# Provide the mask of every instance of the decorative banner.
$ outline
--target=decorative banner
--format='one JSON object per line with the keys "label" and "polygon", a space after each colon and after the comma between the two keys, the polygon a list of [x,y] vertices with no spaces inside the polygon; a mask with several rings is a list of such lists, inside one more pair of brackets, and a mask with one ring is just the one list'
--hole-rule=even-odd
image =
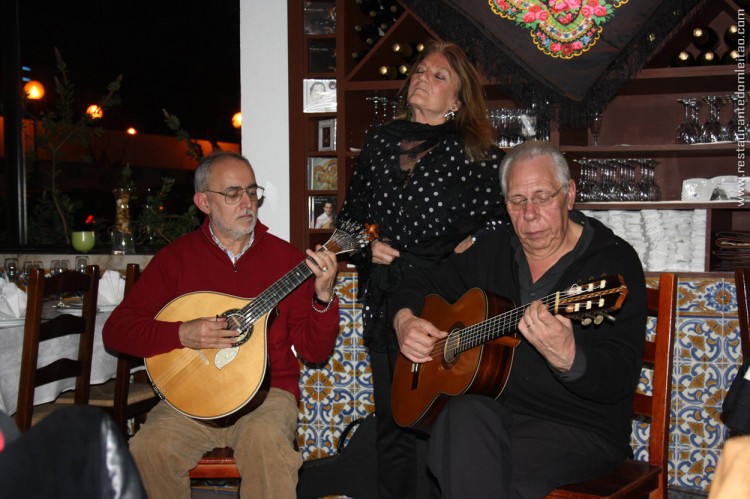
{"label": "decorative banner", "polygon": [[555,113],[561,127],[585,127],[589,115],[602,110],[626,82],[640,70],[678,27],[686,23],[706,0],[403,0],[438,36],[461,46],[480,71],[522,107],[541,106],[550,114]]}
{"label": "decorative banner", "polygon": [[517,24],[523,28],[528,29],[537,48],[549,56],[568,59],[579,56],[590,49],[599,39],[605,23],[612,19],[615,9],[628,2],[628,0],[554,0],[550,1],[536,0],[489,0],[489,6],[494,13]]}

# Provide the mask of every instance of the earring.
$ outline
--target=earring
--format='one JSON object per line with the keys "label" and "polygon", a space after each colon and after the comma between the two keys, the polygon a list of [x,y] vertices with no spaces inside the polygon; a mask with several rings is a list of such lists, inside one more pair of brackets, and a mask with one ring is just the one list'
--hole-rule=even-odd
{"label": "earring", "polygon": [[444,117],[446,121],[450,121],[454,120],[455,116],[455,111],[452,109],[445,113]]}

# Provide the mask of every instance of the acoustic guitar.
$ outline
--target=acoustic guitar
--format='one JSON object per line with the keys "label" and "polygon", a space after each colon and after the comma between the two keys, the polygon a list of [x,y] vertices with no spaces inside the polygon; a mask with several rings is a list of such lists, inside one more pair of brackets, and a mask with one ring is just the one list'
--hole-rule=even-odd
{"label": "acoustic guitar", "polygon": [[[473,287],[451,305],[438,295],[427,295],[421,317],[449,334],[446,338],[437,342],[431,355],[434,360],[424,363],[413,363],[400,353],[397,356],[392,387],[392,410],[394,419],[398,425],[429,433],[432,424],[450,397],[462,394],[482,394],[497,397],[502,393],[511,370],[515,347],[520,343],[517,333],[517,325],[527,306],[515,308],[510,300]],[[619,309],[627,294],[627,289],[621,276],[606,276],[584,284],[576,284],[564,291],[555,293],[541,299],[551,313],[579,320],[585,325],[600,324],[605,317],[611,319],[607,312]]]}
{"label": "acoustic guitar", "polygon": [[[279,302],[313,274],[303,261],[254,299],[243,298],[216,292],[193,292],[177,297],[162,308],[156,316],[157,320],[170,322],[187,321],[201,317],[219,316],[227,318],[227,329],[240,331],[235,347],[230,348],[201,350],[181,348],[145,359],[146,369],[157,393],[173,408],[184,415],[221,426],[231,423],[259,405],[265,397],[270,380],[268,365],[266,336],[269,314]],[[362,248],[377,236],[377,225],[366,225],[364,229],[354,222],[343,222],[319,251],[328,250],[337,254],[350,252]]]}

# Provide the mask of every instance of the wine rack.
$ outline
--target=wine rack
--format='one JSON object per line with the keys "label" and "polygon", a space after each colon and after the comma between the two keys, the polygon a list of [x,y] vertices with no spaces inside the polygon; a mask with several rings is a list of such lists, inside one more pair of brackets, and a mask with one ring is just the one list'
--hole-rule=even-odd
{"label": "wine rack", "polygon": [[[401,66],[409,67],[419,44],[439,37],[401,2],[379,0],[369,5],[397,4],[397,12],[385,24],[363,8],[359,0],[336,0],[336,34],[326,39],[335,41],[336,71],[324,76],[337,81],[337,111],[325,116],[301,114],[300,81],[311,76],[298,68],[308,68],[306,62],[292,56],[297,52],[305,52],[312,35],[303,36],[292,10],[300,11],[303,1],[288,0],[290,16],[290,136],[305,138],[292,141],[290,152],[293,184],[291,188],[292,242],[303,250],[326,240],[330,231],[309,228],[309,200],[311,195],[335,196],[339,208],[344,199],[354,165],[369,127],[387,117],[391,103],[404,83]],[[728,27],[736,22],[739,5],[735,0],[715,0],[704,5],[694,18],[684,24],[635,77],[625,85],[604,111],[604,120],[598,147],[594,145],[589,130],[552,128],[550,138],[571,160],[579,158],[655,158],[659,163],[656,170],[656,181],[660,188],[664,205],[679,204],[682,181],[687,178],[737,174],[737,156],[734,144],[675,145],[674,132],[684,113],[678,98],[731,94],[736,86],[736,75],[731,65],[674,67],[674,56],[685,50],[694,60],[700,52],[692,37],[693,27],[708,27],[717,34],[713,47],[720,58],[732,45],[731,36],[724,36]],[[725,203],[721,205],[703,204],[708,211],[707,245],[711,242],[717,230],[750,230],[750,219],[747,208]],[[335,190],[312,191],[307,183],[308,159],[312,158],[336,158],[338,172]],[[337,119],[335,151],[317,151],[317,122],[326,119]],[[518,107],[488,78],[485,84],[488,108]],[[356,27],[380,22],[378,35],[370,44],[360,36]],[[598,203],[588,209],[634,209],[632,205],[625,207],[616,203]],[[708,246],[706,270],[713,270]],[[412,54],[405,57],[402,46],[411,48]],[[648,203],[647,209],[658,208],[661,203]],[[578,174],[574,160],[570,161],[574,176]],[[389,80],[380,73],[385,68]]]}

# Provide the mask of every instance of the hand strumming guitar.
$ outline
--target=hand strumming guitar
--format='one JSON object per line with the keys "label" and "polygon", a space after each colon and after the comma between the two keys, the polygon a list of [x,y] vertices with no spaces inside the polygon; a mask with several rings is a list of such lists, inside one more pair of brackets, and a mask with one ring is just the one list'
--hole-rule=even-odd
{"label": "hand strumming guitar", "polygon": [[214,349],[229,348],[233,346],[239,333],[234,330],[227,330],[227,319],[223,317],[205,317],[183,322],[179,328],[179,335],[181,343],[185,347],[195,349]]}
{"label": "hand strumming guitar", "polygon": [[404,356],[412,362],[421,363],[427,362],[433,360],[431,356],[435,343],[439,340],[447,337],[447,332],[441,331],[430,322],[414,315],[410,309],[402,309],[394,317],[393,325],[399,342],[400,350]]}

